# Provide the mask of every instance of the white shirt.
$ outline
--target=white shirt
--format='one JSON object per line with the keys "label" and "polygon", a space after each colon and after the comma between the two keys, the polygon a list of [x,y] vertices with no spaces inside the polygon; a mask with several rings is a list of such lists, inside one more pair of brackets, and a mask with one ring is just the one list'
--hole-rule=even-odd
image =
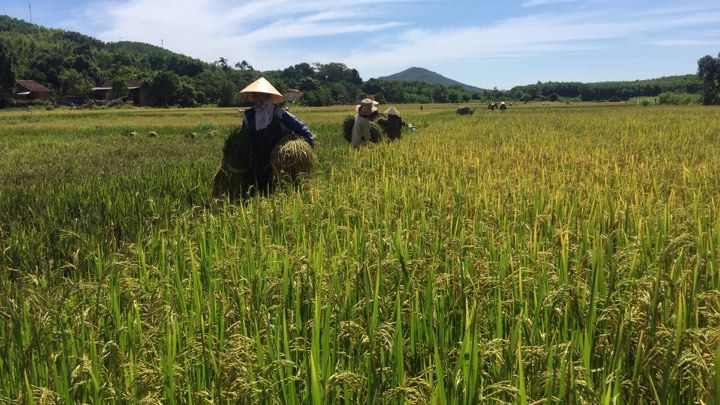
{"label": "white shirt", "polygon": [[360,147],[363,140],[370,140],[371,136],[370,129],[370,121],[366,118],[360,115],[356,115],[355,120],[352,131],[351,144],[356,148]]}
{"label": "white shirt", "polygon": [[275,106],[272,100],[269,100],[264,103],[262,107],[255,109],[255,122],[256,130],[260,130],[264,129],[271,123],[275,110]]}

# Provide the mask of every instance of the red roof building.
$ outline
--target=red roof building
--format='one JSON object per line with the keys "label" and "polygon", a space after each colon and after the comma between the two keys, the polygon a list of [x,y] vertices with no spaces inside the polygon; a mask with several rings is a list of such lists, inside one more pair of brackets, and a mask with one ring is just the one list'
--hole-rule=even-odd
{"label": "red roof building", "polygon": [[283,92],[283,96],[286,102],[299,102],[302,97],[303,93],[302,91],[295,89],[291,89],[284,93]]}

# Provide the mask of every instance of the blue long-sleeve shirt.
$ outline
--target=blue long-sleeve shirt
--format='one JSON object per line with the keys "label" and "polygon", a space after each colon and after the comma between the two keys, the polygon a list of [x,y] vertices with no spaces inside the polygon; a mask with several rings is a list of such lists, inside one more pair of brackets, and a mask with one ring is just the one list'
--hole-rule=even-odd
{"label": "blue long-sleeve shirt", "polygon": [[[289,129],[295,134],[303,137],[307,141],[310,146],[314,148],[314,136],[305,123],[281,107],[276,106],[274,116],[280,120],[280,124]],[[249,128],[254,129],[255,127],[255,120],[254,109],[245,110],[245,124],[249,126]]]}

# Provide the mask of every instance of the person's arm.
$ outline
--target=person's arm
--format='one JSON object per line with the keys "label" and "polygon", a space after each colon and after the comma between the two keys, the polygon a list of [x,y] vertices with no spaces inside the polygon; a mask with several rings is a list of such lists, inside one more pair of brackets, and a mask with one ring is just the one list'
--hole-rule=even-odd
{"label": "person's arm", "polygon": [[308,143],[312,147],[314,147],[314,136],[309,129],[306,124],[299,120],[298,118],[286,111],[283,111],[281,118],[281,124],[293,131],[294,133],[303,137]]}

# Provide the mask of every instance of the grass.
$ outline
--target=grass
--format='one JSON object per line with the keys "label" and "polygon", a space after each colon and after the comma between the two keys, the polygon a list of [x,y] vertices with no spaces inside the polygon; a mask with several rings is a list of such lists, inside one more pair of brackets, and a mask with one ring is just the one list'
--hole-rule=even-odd
{"label": "grass", "polygon": [[[714,403],[718,394],[720,207],[720,110],[701,107],[544,107],[532,104],[501,113],[478,110],[474,116],[455,116],[453,106],[399,107],[405,119],[422,129],[398,142],[352,151],[342,138],[340,125],[349,108],[293,109],[318,134],[319,169],[307,185],[236,205],[210,201],[209,183],[219,162],[223,137],[188,139],[183,136],[201,126],[226,134],[240,119],[235,109],[56,112],[0,114],[0,252],[0,399],[24,402],[129,402],[408,403],[595,403]],[[128,126],[140,135],[131,139],[122,135]],[[155,129],[158,139],[144,136]]]}

